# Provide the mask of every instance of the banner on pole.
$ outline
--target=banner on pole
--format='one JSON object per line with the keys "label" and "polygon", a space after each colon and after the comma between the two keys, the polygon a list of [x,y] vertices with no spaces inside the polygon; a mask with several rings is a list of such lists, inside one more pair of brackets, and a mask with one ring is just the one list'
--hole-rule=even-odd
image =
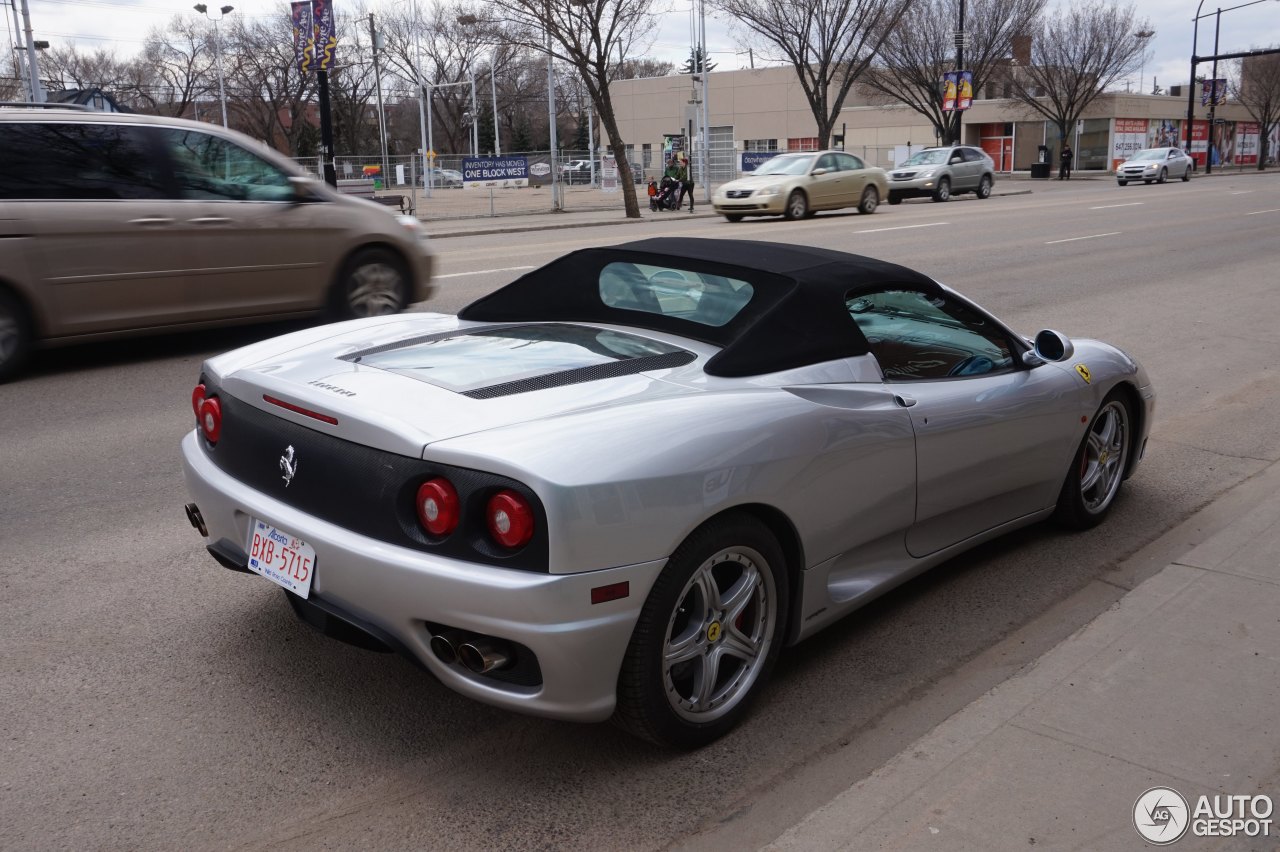
{"label": "banner on pole", "polygon": [[299,69],[304,72],[312,70],[314,55],[314,36],[312,18],[312,9],[310,0],[302,0],[291,3],[292,32],[293,38],[294,60]]}
{"label": "banner on pole", "polygon": [[333,6],[331,0],[311,0],[314,34],[314,59],[313,70],[329,70],[332,65],[337,41]]}
{"label": "banner on pole", "polygon": [[966,71],[961,71],[956,73],[958,74],[958,92],[956,109],[961,110],[966,110],[971,108],[973,97],[972,72]]}
{"label": "banner on pole", "polygon": [[1224,105],[1227,101],[1227,80],[1222,78],[1212,80],[1206,79],[1202,82],[1202,107],[1211,103],[1217,105]]}
{"label": "banner on pole", "polygon": [[958,91],[958,72],[947,72],[943,74],[942,87],[942,112],[950,112],[955,110],[957,105]]}

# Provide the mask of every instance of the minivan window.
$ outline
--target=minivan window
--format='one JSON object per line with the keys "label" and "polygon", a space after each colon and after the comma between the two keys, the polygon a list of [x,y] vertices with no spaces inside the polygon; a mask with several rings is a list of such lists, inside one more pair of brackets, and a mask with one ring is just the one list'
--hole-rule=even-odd
{"label": "minivan window", "polygon": [[264,159],[223,138],[198,131],[172,128],[160,130],[161,135],[174,163],[175,180],[181,198],[205,200],[247,200],[286,201],[294,198],[294,192],[285,173]]}
{"label": "minivan window", "polygon": [[156,155],[144,128],[129,126],[93,123],[30,123],[6,122],[0,135],[0,199],[106,200],[161,199],[167,196],[162,159]]}

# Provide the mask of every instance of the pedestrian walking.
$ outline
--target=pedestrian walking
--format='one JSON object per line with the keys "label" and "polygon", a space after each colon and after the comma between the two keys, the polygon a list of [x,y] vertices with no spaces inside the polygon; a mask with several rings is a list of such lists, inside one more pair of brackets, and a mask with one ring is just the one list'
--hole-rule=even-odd
{"label": "pedestrian walking", "polygon": [[685,176],[681,183],[682,199],[687,195],[689,206],[689,213],[694,212],[694,184],[692,172],[687,163],[682,160],[682,167],[684,170]]}
{"label": "pedestrian walking", "polygon": [[1072,163],[1074,155],[1069,143],[1065,143],[1060,155],[1060,166],[1058,180],[1069,180],[1071,176]]}
{"label": "pedestrian walking", "polygon": [[[671,209],[678,209],[684,198],[688,178],[687,171],[683,163],[675,153],[671,155],[664,175],[679,185],[677,198]],[[692,204],[692,196],[689,200]]]}

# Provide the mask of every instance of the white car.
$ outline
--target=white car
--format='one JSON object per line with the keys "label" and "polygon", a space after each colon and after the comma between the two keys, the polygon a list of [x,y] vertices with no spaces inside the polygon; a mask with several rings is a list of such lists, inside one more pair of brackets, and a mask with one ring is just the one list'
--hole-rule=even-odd
{"label": "white car", "polygon": [[1173,146],[1140,150],[1119,166],[1116,171],[1117,181],[1121,187],[1132,181],[1142,181],[1147,184],[1154,182],[1164,183],[1171,177],[1178,177],[1185,181],[1189,181],[1196,165],[1191,157],[1179,148]]}

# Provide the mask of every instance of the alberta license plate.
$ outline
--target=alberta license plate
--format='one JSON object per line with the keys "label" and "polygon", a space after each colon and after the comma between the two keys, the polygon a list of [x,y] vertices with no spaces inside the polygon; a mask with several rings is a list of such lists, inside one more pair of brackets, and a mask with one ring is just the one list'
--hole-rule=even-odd
{"label": "alberta license plate", "polygon": [[308,598],[314,572],[315,558],[314,549],[303,541],[255,518],[249,544],[248,568],[303,598]]}

